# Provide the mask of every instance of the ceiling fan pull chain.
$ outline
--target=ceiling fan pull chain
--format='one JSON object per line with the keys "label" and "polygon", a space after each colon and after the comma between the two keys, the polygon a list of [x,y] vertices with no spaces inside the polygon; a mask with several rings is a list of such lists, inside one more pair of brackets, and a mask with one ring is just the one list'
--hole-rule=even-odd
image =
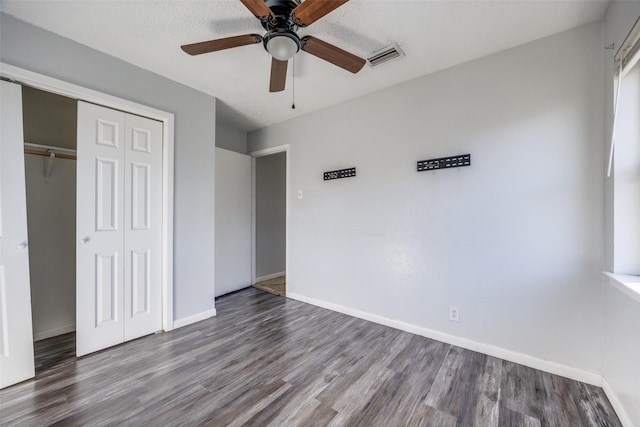
{"label": "ceiling fan pull chain", "polygon": [[295,55],[292,59],[292,107],[290,108],[295,109]]}

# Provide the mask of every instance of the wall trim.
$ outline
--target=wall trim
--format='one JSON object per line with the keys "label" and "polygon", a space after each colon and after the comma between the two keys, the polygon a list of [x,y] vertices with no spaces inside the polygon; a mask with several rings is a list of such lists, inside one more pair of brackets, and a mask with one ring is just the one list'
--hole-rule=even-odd
{"label": "wall trim", "polygon": [[610,402],[622,424],[625,427],[634,427],[630,417],[626,411],[623,405],[617,397],[615,393],[612,388],[607,381],[606,378],[602,377],[602,388],[606,396]]}
{"label": "wall trim", "polygon": [[173,323],[174,329],[180,328],[185,326],[205,320],[210,318],[216,316],[216,309],[212,307],[212,309],[199,313],[179,319],[175,320]]}
{"label": "wall trim", "polygon": [[604,272],[604,276],[608,278],[609,284],[637,302],[640,303],[640,276],[634,275],[629,275],[617,274],[608,272]]}
{"label": "wall trim", "polygon": [[173,253],[174,169],[174,114],[161,110],[77,85],[5,63],[0,62],[0,76],[17,83],[83,101],[161,121],[163,125],[163,194],[162,207],[163,211],[162,232],[162,272],[161,276],[163,303],[162,313],[163,321],[163,330],[168,331],[174,328],[173,309],[174,286],[173,281]]}
{"label": "wall trim", "polygon": [[282,144],[284,145],[280,145],[267,148],[253,151],[246,154],[252,157],[260,157],[278,153],[288,151],[289,145],[290,144]]}
{"label": "wall trim", "polygon": [[286,271],[281,271],[283,272],[279,272],[258,277],[255,278],[254,284],[262,281],[269,280],[279,277],[284,276],[286,276]]}
{"label": "wall trim", "polygon": [[601,387],[602,379],[598,373],[586,371],[539,358],[500,347],[475,341],[470,339],[457,336],[373,314],[363,311],[316,299],[292,292],[287,292],[287,297],[296,300],[341,313],[432,339],[509,361],[571,379]]}
{"label": "wall trim", "polygon": [[33,337],[34,341],[38,341],[65,334],[70,332],[74,332],[76,329],[75,323],[70,324],[48,329],[40,331],[34,331]]}

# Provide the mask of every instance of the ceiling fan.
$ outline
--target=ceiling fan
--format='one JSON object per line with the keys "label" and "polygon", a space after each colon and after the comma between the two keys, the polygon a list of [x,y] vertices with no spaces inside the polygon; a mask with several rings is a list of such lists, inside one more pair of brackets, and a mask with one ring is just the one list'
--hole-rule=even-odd
{"label": "ceiling fan", "polygon": [[181,46],[182,50],[191,55],[197,55],[237,47],[254,44],[263,43],[265,49],[272,57],[270,84],[270,92],[276,92],[283,91],[285,87],[288,60],[302,50],[355,74],[361,70],[366,60],[312,36],[299,37],[296,32],[299,27],[306,27],[328,14],[350,0],[240,0],[246,8],[261,21],[262,25],[267,32],[264,36],[257,34],[250,34],[235,36],[196,43]]}

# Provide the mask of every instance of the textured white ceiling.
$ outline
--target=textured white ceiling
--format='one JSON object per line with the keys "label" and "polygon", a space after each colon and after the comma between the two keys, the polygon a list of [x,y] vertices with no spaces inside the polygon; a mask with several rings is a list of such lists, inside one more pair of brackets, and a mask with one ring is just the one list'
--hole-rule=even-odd
{"label": "textured white ceiling", "polygon": [[221,102],[218,109],[221,119],[228,124],[248,131],[276,123],[461,63],[601,19],[608,5],[608,0],[498,0],[490,1],[352,0],[314,24],[299,31],[300,37],[309,34],[363,57],[396,41],[407,55],[399,60],[373,68],[366,65],[360,73],[354,75],[303,52],[295,56],[295,110],[291,109],[292,98],[291,63],[288,70],[287,89],[281,93],[268,93],[270,58],[261,45],[247,46],[193,57],[182,52],[179,45],[247,33],[264,33],[259,21],[237,0],[158,0],[154,1],[126,0],[76,1],[2,1],[2,11],[30,23],[217,97]]}

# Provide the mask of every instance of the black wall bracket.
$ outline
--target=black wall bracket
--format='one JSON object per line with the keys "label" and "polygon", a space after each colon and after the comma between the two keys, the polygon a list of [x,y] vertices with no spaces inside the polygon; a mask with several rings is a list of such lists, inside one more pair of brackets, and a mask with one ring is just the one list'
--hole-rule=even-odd
{"label": "black wall bracket", "polygon": [[418,161],[417,164],[417,172],[425,171],[458,167],[467,166],[471,165],[471,154],[465,154],[463,155],[454,156]]}
{"label": "black wall bracket", "polygon": [[352,168],[344,169],[326,172],[325,171],[323,175],[325,181],[328,180],[338,179],[351,177],[355,177],[356,175],[356,168],[354,167]]}

